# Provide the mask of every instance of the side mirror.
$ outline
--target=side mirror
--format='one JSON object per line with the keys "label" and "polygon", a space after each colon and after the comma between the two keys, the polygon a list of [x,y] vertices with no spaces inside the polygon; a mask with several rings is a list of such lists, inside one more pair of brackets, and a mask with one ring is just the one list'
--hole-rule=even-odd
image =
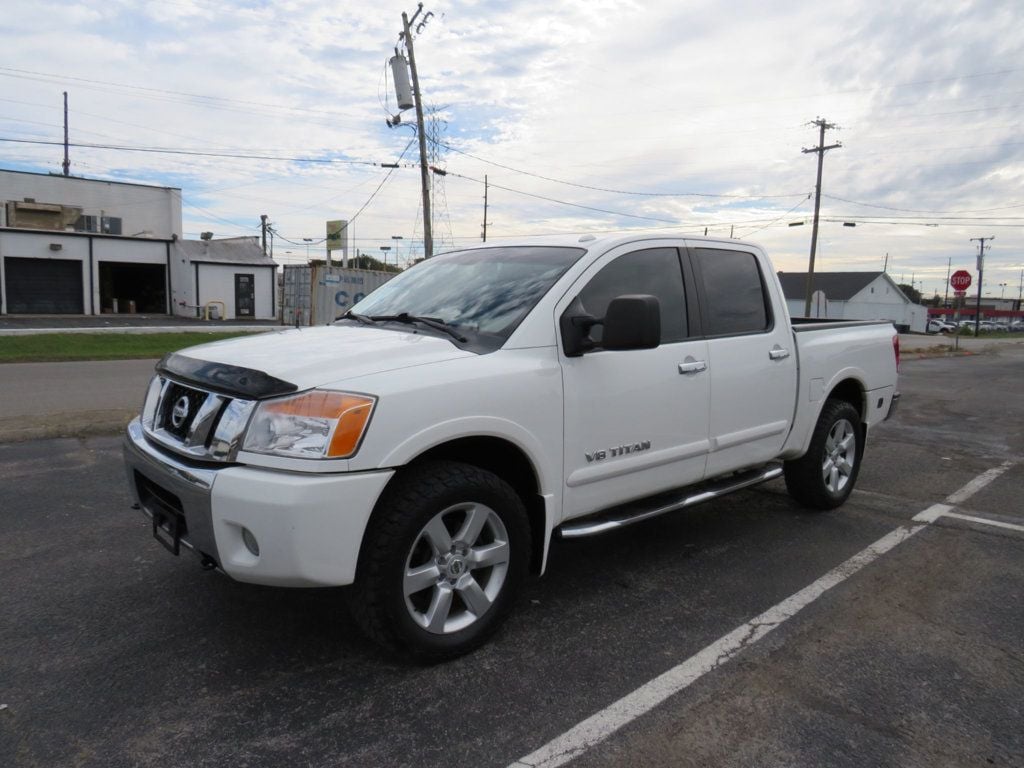
{"label": "side mirror", "polygon": [[[577,298],[560,319],[560,327],[564,351],[567,357],[577,357],[595,349],[624,350],[656,348],[660,343],[660,304],[656,297],[649,295],[626,295],[615,298],[610,302],[604,319],[599,319],[585,313]],[[602,340],[596,344],[590,337],[590,330],[596,325],[603,326]]]}
{"label": "side mirror", "polygon": [[661,337],[660,304],[657,298],[651,295],[623,295],[610,301],[603,323],[603,335],[601,346],[609,350],[654,349],[659,346]]}

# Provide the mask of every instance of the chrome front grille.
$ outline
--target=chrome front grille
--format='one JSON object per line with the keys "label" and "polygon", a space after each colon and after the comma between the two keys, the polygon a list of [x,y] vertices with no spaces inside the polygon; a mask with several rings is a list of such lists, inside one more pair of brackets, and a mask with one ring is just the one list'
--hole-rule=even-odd
{"label": "chrome front grille", "polygon": [[143,426],[148,437],[165,448],[193,459],[217,461],[232,461],[237,453],[241,439],[256,401],[239,399],[205,390],[158,375],[151,384],[142,416]]}
{"label": "chrome front grille", "polygon": [[213,402],[213,409],[221,405],[219,396],[214,395],[171,382],[160,402],[157,423],[180,440],[187,443],[194,442],[194,426],[199,420],[200,410],[211,411],[206,406],[208,402]]}

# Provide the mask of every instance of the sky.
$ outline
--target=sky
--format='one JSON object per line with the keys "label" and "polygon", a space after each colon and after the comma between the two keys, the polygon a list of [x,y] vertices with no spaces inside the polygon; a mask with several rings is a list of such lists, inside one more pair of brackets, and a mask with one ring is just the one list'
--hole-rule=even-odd
{"label": "sky", "polygon": [[[818,119],[836,127],[826,130],[824,161],[816,271],[881,271],[930,295],[945,295],[947,272],[966,268],[976,281],[977,238],[986,237],[984,295],[1016,297],[1024,284],[1024,6],[1019,0],[788,2],[577,0],[452,0],[424,3],[413,24],[415,56],[427,119],[429,163],[447,175],[432,174],[435,253],[481,242],[486,185],[488,242],[545,234],[630,232],[735,237],[764,245],[780,271],[807,271],[818,154]],[[59,174],[63,157],[63,91],[68,92],[71,174],[181,188],[185,237],[256,235],[264,213],[274,228],[274,257],[282,264],[322,255],[326,220],[349,219],[353,248],[402,264],[422,254],[423,224],[414,110],[404,111],[396,128],[385,121],[399,113],[388,61],[401,46],[402,13],[416,14],[418,3],[383,0],[236,2],[229,0],[109,0],[99,3],[5,0],[0,36],[0,168]]]}

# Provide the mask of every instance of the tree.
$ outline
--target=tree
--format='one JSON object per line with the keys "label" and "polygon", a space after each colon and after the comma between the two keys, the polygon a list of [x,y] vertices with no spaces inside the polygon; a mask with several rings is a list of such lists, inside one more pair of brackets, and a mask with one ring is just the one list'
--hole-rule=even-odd
{"label": "tree", "polygon": [[[394,273],[402,271],[401,268],[393,264],[385,264],[379,260],[364,254],[349,258],[349,268],[356,269],[379,271]],[[309,262],[312,265],[325,265],[326,261],[322,259],[314,259]],[[342,263],[339,259],[332,262],[333,267],[340,268]]]}
{"label": "tree", "polygon": [[910,285],[900,283],[898,287],[907,297],[912,303],[919,304],[921,303],[921,296],[920,292]]}

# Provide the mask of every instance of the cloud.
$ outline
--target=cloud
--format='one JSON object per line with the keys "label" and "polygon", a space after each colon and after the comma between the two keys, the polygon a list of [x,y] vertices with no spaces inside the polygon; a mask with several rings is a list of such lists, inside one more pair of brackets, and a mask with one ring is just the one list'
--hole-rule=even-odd
{"label": "cloud", "polygon": [[[424,8],[434,13],[415,39],[424,99],[448,122],[443,141],[467,154],[443,151],[437,161],[450,171],[436,189],[455,244],[475,242],[482,219],[483,176],[490,178],[489,237],[666,225],[638,217],[678,221],[678,233],[751,234],[773,252],[780,267],[805,270],[810,228],[785,225],[809,216],[814,181],[816,130],[807,123],[820,115],[841,126],[825,139],[844,143],[825,157],[824,192],[835,197],[881,206],[940,211],[967,211],[1006,205],[1022,198],[1021,118],[1024,41],[1005,31],[1020,27],[1024,10],[1016,2],[850,2],[839,7],[804,1],[785,4],[599,0],[565,2],[456,0]],[[383,119],[395,110],[386,60],[395,52],[405,3],[353,1],[337,7],[309,0],[254,4],[196,0],[61,4],[11,0],[0,35],[0,136],[54,140],[62,136],[61,91],[70,93],[72,141],[355,162],[329,164],[72,148],[73,173],[181,186],[188,233],[244,234],[266,213],[290,239],[320,235],[325,219],[350,217],[364,205],[413,135],[407,128],[387,129]],[[1022,260],[1018,210],[934,228],[881,216],[898,213],[825,198],[821,210],[830,218],[860,217],[857,228],[822,222],[822,268],[880,264],[885,252],[937,284],[945,278],[947,254],[959,251],[969,260],[976,226],[1003,222],[991,259],[994,280]],[[410,242],[420,225],[418,153],[415,143],[354,224],[357,240],[370,249],[400,233]],[[0,142],[0,165],[41,171],[58,170],[62,149]],[[620,194],[603,190],[752,196],[744,198]]]}

